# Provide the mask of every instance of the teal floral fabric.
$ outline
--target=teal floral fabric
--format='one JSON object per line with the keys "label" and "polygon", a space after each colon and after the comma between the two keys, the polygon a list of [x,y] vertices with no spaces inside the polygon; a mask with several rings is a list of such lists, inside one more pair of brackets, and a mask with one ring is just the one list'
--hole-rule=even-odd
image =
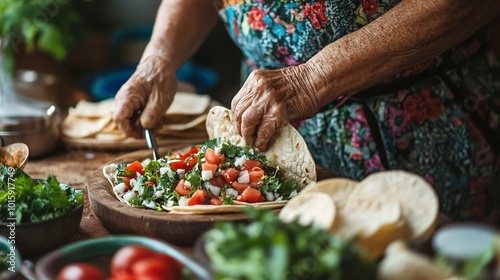
{"label": "teal floral fabric", "polygon": [[[316,116],[296,124],[307,143],[317,163],[327,168],[338,176],[360,180],[374,172],[392,169],[403,169],[419,174],[434,187],[440,199],[441,212],[456,220],[471,220],[499,224],[500,194],[500,71],[498,59],[485,48],[487,30],[482,30],[464,42],[442,55],[395,75],[391,80],[367,90],[340,99],[325,107]],[[358,30],[395,6],[400,1],[380,0],[224,0],[224,7],[218,12],[226,24],[228,32],[247,58],[247,69],[273,69],[304,63],[328,44],[351,32]]]}

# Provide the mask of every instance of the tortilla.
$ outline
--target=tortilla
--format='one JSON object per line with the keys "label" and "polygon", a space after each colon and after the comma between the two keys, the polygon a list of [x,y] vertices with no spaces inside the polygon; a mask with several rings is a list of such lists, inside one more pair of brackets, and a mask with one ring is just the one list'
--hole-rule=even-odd
{"label": "tortilla", "polygon": [[74,138],[83,138],[95,135],[97,133],[103,130],[103,128],[107,127],[108,123],[112,122],[112,118],[111,115],[106,116],[98,118],[84,118],[73,115],[68,115],[64,120],[62,124],[62,130],[65,135]]}
{"label": "tortilla", "polygon": [[322,180],[314,184],[312,184],[308,187],[302,190],[302,194],[313,192],[319,192],[324,193],[328,195],[332,198],[333,202],[340,207],[344,205],[348,197],[351,193],[357,186],[359,182],[357,181],[345,178],[331,178],[329,179]]}
{"label": "tortilla", "polygon": [[324,193],[318,192],[307,192],[299,195],[290,200],[283,208],[280,212],[279,216],[281,220],[288,222],[297,221],[297,223],[303,226],[315,226],[327,230],[331,229],[336,213],[336,208],[335,204],[330,196]]}
{"label": "tortilla", "polygon": [[119,201],[123,203],[132,206],[134,206],[131,204],[114,191],[113,187],[117,184],[118,184],[118,178],[117,176],[118,172],[117,165],[115,164],[110,164],[103,167],[103,174],[104,176],[108,181],[110,183],[111,191]]}
{"label": "tortilla", "polygon": [[432,187],[421,177],[415,174],[400,170],[394,170],[375,173],[370,175],[358,184],[356,188],[349,197],[346,202],[346,206],[355,207],[361,203],[372,200],[376,197],[381,200],[397,202],[401,206],[402,214],[408,225],[411,232],[411,239],[422,240],[426,240],[434,230],[439,212],[439,205],[437,195]]}
{"label": "tortilla", "polygon": [[260,204],[255,203],[253,204],[249,203],[246,205],[239,204],[231,205],[204,205],[182,206],[177,206],[169,207],[163,206],[162,208],[167,211],[171,213],[180,214],[212,214],[235,213],[242,212],[244,208],[250,207],[254,207],[260,209],[265,209],[269,210],[281,208],[284,205],[280,204],[271,203],[267,204],[262,203]]}
{"label": "tortilla", "polygon": [[[190,115],[199,115],[204,113],[207,109],[210,103],[210,96],[184,92],[177,92],[175,95],[171,105],[164,114],[169,115],[179,115],[183,116]],[[82,100],[77,103],[75,107],[70,107],[68,110],[69,115],[71,115],[86,118],[98,118],[109,115],[112,115],[115,109],[115,102],[114,97],[97,102]]]}
{"label": "tortilla", "polygon": [[[286,126],[279,128],[270,140],[267,152],[264,153],[268,160],[267,164],[273,166],[279,166],[283,171],[284,179],[291,179],[300,183],[300,187],[303,188],[316,181],[316,167],[315,162],[309,150],[305,141],[296,129],[292,125],[288,124]],[[229,142],[235,145],[245,146],[246,144],[243,138],[236,131],[233,124],[232,115],[230,110],[221,106],[216,106],[211,108],[208,114],[206,124],[208,134],[210,139],[220,137],[223,142]]]}

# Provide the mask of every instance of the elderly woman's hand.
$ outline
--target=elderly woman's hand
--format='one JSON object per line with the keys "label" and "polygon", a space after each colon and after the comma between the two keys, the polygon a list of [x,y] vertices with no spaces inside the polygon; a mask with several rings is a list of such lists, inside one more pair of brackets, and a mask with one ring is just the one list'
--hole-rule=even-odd
{"label": "elderly woman's hand", "polygon": [[277,129],[290,122],[312,117],[319,111],[322,105],[320,92],[326,84],[319,71],[307,64],[274,70],[257,70],[253,71],[232,101],[232,107],[237,131],[249,145],[253,145],[262,151],[266,151],[269,141]]}
{"label": "elderly woman's hand", "polygon": [[151,55],[145,57],[139,64],[136,70],[129,80],[120,88],[115,98],[115,104],[114,120],[120,130],[128,136],[139,138],[143,136],[143,128],[153,128],[160,121],[166,110],[172,102],[177,89],[176,71],[162,55]]}

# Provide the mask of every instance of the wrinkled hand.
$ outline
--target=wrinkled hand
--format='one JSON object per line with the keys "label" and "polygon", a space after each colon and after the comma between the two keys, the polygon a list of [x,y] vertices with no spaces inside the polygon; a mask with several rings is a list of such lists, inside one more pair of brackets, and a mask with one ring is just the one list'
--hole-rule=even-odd
{"label": "wrinkled hand", "polygon": [[134,73],[131,77],[120,89],[116,95],[115,100],[115,105],[114,120],[120,130],[128,136],[139,138],[143,137],[143,128],[153,128],[157,125],[172,102],[177,89],[176,72],[162,56],[158,55],[151,55],[142,60]]}
{"label": "wrinkled hand", "polygon": [[252,72],[238,93],[233,99],[231,105],[234,116],[235,126],[238,132],[245,140],[248,144],[256,147],[262,151],[266,151],[269,141],[277,129],[291,122],[300,120],[314,116],[321,109],[318,90],[320,88],[321,80],[315,70],[304,64],[299,66],[295,66],[274,70],[257,70]]}

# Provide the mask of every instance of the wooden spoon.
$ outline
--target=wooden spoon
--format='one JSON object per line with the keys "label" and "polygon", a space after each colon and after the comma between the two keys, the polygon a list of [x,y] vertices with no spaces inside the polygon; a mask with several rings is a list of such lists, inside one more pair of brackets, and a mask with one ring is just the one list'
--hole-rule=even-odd
{"label": "wooden spoon", "polygon": [[5,164],[11,167],[17,167],[18,165],[17,160],[4,148],[0,147],[0,162],[2,165]]}
{"label": "wooden spoon", "polygon": [[22,169],[25,167],[29,154],[29,147],[24,143],[14,143],[4,147],[4,148],[14,159],[17,163],[16,167]]}

